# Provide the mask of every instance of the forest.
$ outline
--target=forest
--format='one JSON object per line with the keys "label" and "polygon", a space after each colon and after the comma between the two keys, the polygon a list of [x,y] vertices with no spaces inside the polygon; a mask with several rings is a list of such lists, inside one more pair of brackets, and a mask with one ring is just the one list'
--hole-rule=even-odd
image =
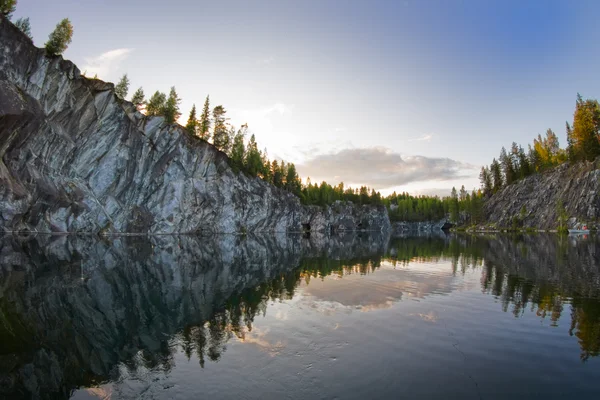
{"label": "forest", "polygon": [[566,122],[566,128],[567,144],[566,148],[561,148],[557,136],[551,129],[547,130],[545,136],[538,135],[528,147],[527,153],[523,147],[513,142],[509,152],[503,146],[498,159],[493,159],[490,165],[481,168],[480,177],[481,186],[485,196],[489,196],[499,191],[504,187],[535,173],[540,173],[567,162],[594,161],[600,154],[600,104],[594,99],[584,100],[578,93],[576,101],[572,125]]}

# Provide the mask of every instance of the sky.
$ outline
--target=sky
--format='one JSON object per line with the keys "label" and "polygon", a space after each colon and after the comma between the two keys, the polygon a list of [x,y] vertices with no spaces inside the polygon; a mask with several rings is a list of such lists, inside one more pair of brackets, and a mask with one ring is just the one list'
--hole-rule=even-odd
{"label": "sky", "polygon": [[66,16],[74,23],[74,38],[64,55],[89,75],[114,83],[126,72],[131,82],[130,95],[141,85],[147,95],[175,86],[180,97],[184,121],[194,103],[200,108],[209,94],[212,106],[223,104],[233,126],[248,123],[261,148],[267,148],[269,157],[294,162],[302,178],[356,186],[367,185],[384,193],[399,192],[447,195],[453,187],[479,188],[478,171],[514,141],[524,146],[551,127],[565,146],[565,122],[572,119],[577,92],[585,98],[597,98],[600,91],[600,56],[597,26],[600,1],[401,0],[391,1],[292,1],[104,0],[19,0],[14,18],[29,16],[35,44],[42,47],[57,23]]}

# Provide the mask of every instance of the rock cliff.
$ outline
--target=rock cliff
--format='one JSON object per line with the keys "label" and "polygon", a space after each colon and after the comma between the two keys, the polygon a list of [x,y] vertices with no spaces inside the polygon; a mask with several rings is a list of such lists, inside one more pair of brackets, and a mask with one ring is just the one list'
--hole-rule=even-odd
{"label": "rock cliff", "polygon": [[145,117],[130,103],[116,98],[113,84],[86,78],[74,64],[60,57],[49,57],[7,20],[0,16],[0,230],[10,231],[67,232],[98,232],[187,233],[257,231],[274,232],[297,231],[309,228],[314,231],[371,229],[388,230],[390,225],[386,207],[355,206],[347,203],[339,203],[325,209],[302,206],[298,198],[259,179],[234,172],[229,166],[227,156],[208,143],[189,135],[178,124],[167,124],[162,117]]}
{"label": "rock cliff", "polygon": [[[540,229],[556,229],[558,225],[558,204],[562,201],[568,219],[568,226],[572,227],[579,223],[584,223],[591,227],[600,225],[600,170],[597,162],[582,162],[571,165],[567,163],[546,172],[530,176],[506,187],[486,201],[484,207],[484,213],[486,222],[499,228],[512,226],[513,218],[517,219],[518,223],[525,227],[532,227]],[[524,207],[525,212],[521,222],[521,211]]]}

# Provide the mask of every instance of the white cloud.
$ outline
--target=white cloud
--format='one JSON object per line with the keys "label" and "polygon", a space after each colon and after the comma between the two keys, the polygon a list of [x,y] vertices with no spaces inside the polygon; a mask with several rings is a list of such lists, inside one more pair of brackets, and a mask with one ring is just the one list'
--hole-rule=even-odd
{"label": "white cloud", "polygon": [[102,79],[107,79],[109,75],[117,70],[120,63],[134,50],[129,48],[122,48],[111,50],[94,57],[85,58],[85,62],[81,70],[89,77],[97,76]]}
{"label": "white cloud", "polygon": [[377,190],[402,186],[412,183],[435,182],[447,182],[471,178],[476,174],[476,168],[470,164],[447,158],[435,158],[420,156],[412,156],[402,155],[386,148],[380,147],[372,148],[348,148],[327,154],[318,154],[296,167],[302,177],[310,176],[313,181],[324,180],[332,184],[342,181],[348,185],[366,185]]}
{"label": "white cloud", "polygon": [[433,136],[434,135],[429,134],[425,134],[417,138],[410,139],[408,140],[409,142],[420,141],[425,141],[430,142]]}

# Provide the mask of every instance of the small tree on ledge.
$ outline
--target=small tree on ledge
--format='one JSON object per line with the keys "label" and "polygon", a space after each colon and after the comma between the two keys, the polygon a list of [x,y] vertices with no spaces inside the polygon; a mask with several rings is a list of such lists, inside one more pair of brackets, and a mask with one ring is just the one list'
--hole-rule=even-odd
{"label": "small tree on ledge", "polygon": [[73,27],[69,19],[65,18],[58,24],[53,32],[49,35],[49,39],[45,45],[46,51],[48,55],[57,55],[61,54],[65,51],[72,40],[73,31]]}

